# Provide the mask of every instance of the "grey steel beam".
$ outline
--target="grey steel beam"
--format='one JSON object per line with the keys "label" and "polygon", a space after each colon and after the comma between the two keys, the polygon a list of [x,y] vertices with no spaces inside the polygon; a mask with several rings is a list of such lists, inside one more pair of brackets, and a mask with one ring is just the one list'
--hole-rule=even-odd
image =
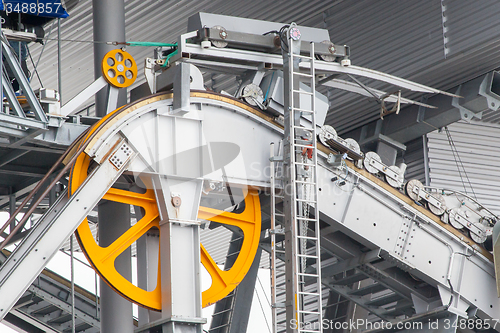
{"label": "grey steel beam", "polygon": [[[366,97],[372,97],[378,100],[387,95],[387,93],[383,91],[368,87],[364,88],[358,84],[351,82],[334,78],[336,75],[331,76],[319,81],[319,85],[324,85],[329,87],[348,91],[356,93]],[[421,102],[415,101],[401,97],[399,100],[401,104],[413,104],[429,108],[435,108],[434,106],[427,104]],[[398,101],[398,97],[394,95],[390,95],[384,100],[387,102],[391,102],[393,103]]]}
{"label": "grey steel beam", "polygon": [[[245,333],[247,330],[248,323],[257,277],[262,251],[259,246],[253,264],[243,280],[233,292],[231,296],[231,301],[227,303],[227,298],[217,302],[214,310],[213,318],[209,332],[212,333]],[[230,268],[236,259],[240,249],[242,241],[242,237],[237,234],[233,234],[226,261],[225,269]]]}
{"label": "grey steel beam", "polygon": [[87,129],[90,126],[88,125],[65,122],[59,127],[49,127],[49,130],[41,132],[38,136],[34,137],[33,140],[24,140],[29,142],[24,142],[22,143],[34,143],[45,146],[54,147],[50,149],[56,149],[62,146],[69,146],[73,141],[77,139],[79,135]]}
{"label": "grey steel beam", "polygon": [[385,315],[385,309],[381,307],[368,305],[367,303],[369,299],[364,298],[350,295],[353,290],[355,290],[350,287],[346,286],[335,285],[331,285],[327,284],[330,289],[342,296],[354,302],[365,309],[379,317],[387,321],[393,319]]}
{"label": "grey steel beam", "polygon": [[[137,279],[138,287],[147,290],[153,290],[160,281],[157,282],[159,253],[159,234],[158,230],[149,230],[146,234],[142,236],[136,241],[137,247]],[[138,309],[138,315],[139,327],[142,327],[150,323],[161,319],[161,313],[140,307]],[[134,207],[137,220],[141,219],[143,215],[140,207]]]}
{"label": "grey steel beam", "polygon": [[40,178],[44,176],[46,174],[47,170],[38,168],[23,166],[12,166],[6,165],[2,167],[4,168],[0,168],[0,174],[6,174],[23,176]]}
{"label": "grey steel beam", "polygon": [[[16,198],[21,198],[27,195],[34,188],[36,184],[35,184],[38,180],[38,178],[34,179],[33,178],[28,181],[23,183],[19,185],[19,189],[15,188],[13,190],[14,193],[12,194],[16,196]],[[6,206],[10,204],[10,195],[4,198],[0,198],[0,209],[4,209]]]}
{"label": "grey steel beam", "polygon": [[[33,151],[40,152],[48,154],[56,154],[60,155],[60,154],[64,153],[65,150],[60,147],[46,147],[27,145],[23,145],[15,148],[17,149],[29,151]],[[10,148],[10,144],[2,143],[0,143],[0,147],[5,148]],[[0,133],[2,132],[2,128],[0,126]]]}
{"label": "grey steel beam", "polygon": [[12,310],[9,315],[17,317],[21,322],[14,320],[6,318],[6,320],[11,322],[16,326],[20,325],[20,328],[25,327],[31,331],[35,332],[32,327],[33,327],[39,330],[38,332],[55,333],[60,333],[60,331],[54,329],[49,325],[38,320],[18,310]]}
{"label": "grey steel beam", "polygon": [[345,271],[356,268],[364,264],[373,262],[381,259],[380,254],[380,249],[378,249],[362,254],[361,256],[342,261],[336,264],[324,267],[322,271],[322,276],[325,277],[332,276]]}
{"label": "grey steel beam", "polygon": [[[417,105],[410,106],[401,110],[399,114],[390,114],[384,118],[381,133],[398,142],[405,143],[420,137],[425,134],[460,120],[470,121],[474,117],[481,119],[483,111],[488,110],[498,111],[500,105],[500,73],[494,71],[450,89],[458,95],[464,96],[462,98],[446,95],[437,95],[427,99],[425,103],[437,107],[432,109]],[[343,135],[343,136],[363,140],[362,129],[359,128]],[[364,126],[366,128],[372,129],[376,127],[376,121]]]}
{"label": "grey steel beam", "polygon": [[[39,286],[33,284],[27,289],[32,293],[53,305],[66,312],[71,313],[71,304],[49,293]],[[98,320],[90,315],[77,308],[75,310],[75,318],[77,318],[84,322],[85,322],[94,327],[99,328],[100,326],[99,320]]]}
{"label": "grey steel beam", "polygon": [[76,109],[79,107],[92,96],[98,92],[108,84],[102,76],[101,76],[74,97],[69,101],[62,107],[60,112],[62,116],[67,116],[79,110]]}
{"label": "grey steel beam", "polygon": [[[280,23],[244,18],[235,17],[223,15],[207,13],[198,13],[188,18],[188,31],[192,31],[202,29],[206,27],[213,27],[217,25],[224,27],[226,30],[262,36],[266,32],[274,30],[278,30],[284,25]],[[303,40],[319,42],[330,39],[328,31],[329,30],[302,26],[299,26]]]}
{"label": "grey steel beam", "polygon": [[401,270],[396,267],[391,267],[386,269],[382,269],[373,264],[368,263],[361,266],[362,272],[369,277],[377,281],[381,284],[405,297],[406,298],[411,300],[411,295],[414,294],[423,299],[429,299],[435,296],[435,289],[423,288],[417,288],[420,282],[409,277]]}
{"label": "grey steel beam", "polygon": [[27,134],[22,137],[14,139],[9,146],[9,148],[16,148],[26,143],[46,130],[44,129],[27,129],[26,133]]}
{"label": "grey steel beam", "polygon": [[[191,58],[184,60],[190,63],[196,64],[198,60],[194,55],[202,54],[205,56],[210,56],[219,57],[228,67],[244,69],[259,69],[251,67],[251,65],[259,65],[271,66],[276,69],[280,69],[283,65],[283,60],[281,55],[268,53],[264,54],[252,51],[239,50],[236,54],[232,48],[221,48],[201,49],[198,44],[186,43],[181,43],[179,47],[179,54],[171,58],[173,62],[185,55],[192,54]],[[430,93],[437,93],[452,96],[457,95],[429,87],[381,72],[353,65],[348,66],[344,66],[337,62],[316,62],[316,74],[348,74],[363,77],[380,81],[409,90],[417,92]],[[305,63],[300,66],[301,69],[307,70],[309,66]],[[241,57],[245,57],[246,62],[241,65]],[[189,38],[189,33],[180,38]],[[205,61],[201,60],[200,64]],[[303,39],[308,40],[304,36]],[[310,40],[316,39],[312,37]]]}
{"label": "grey steel beam", "polygon": [[[70,292],[69,281],[48,270],[44,270],[16,303],[9,314],[4,319],[19,328],[27,327],[37,327],[43,330],[48,327],[58,332],[68,325],[70,320],[71,306],[69,299]],[[85,290],[77,287],[75,301],[77,326],[87,332],[100,332],[100,324],[99,320],[96,316],[96,305],[95,298],[96,296]],[[3,263],[7,258],[6,253],[0,252],[0,263]],[[39,313],[44,312],[44,316],[34,315],[30,313]],[[45,313],[53,308],[55,312]],[[13,315],[18,318],[13,320]],[[37,330],[33,328],[29,332]]]}
{"label": "grey steel beam", "polygon": [[36,120],[28,118],[9,115],[4,113],[0,113],[0,120],[1,122],[8,123],[20,126],[31,128],[42,129],[46,129],[47,127],[47,123],[46,123]]}
{"label": "grey steel beam", "polygon": [[2,86],[4,90],[7,99],[10,105],[19,118],[26,118],[26,116],[23,111],[21,106],[16,96],[13,88],[10,82],[10,81],[5,73],[3,73],[2,78]]}
{"label": "grey steel beam", "polygon": [[12,150],[1,156],[0,157],[0,167],[4,166],[9,163],[28,153],[30,151],[26,150]]}
{"label": "grey steel beam", "polygon": [[[212,319],[209,332],[212,333],[227,333],[231,324],[232,316],[234,312],[235,295],[236,291],[239,287],[238,287],[225,297],[216,303],[212,316]],[[241,247],[243,236],[233,232],[227,254],[224,269],[226,270],[233,265],[239,253]]]}
{"label": "grey steel beam", "polygon": [[[10,175],[14,175],[18,176],[36,178],[41,178],[46,174],[41,170],[39,169],[35,170],[26,170],[26,167],[14,167],[10,168],[9,166],[9,169],[0,169],[0,174]],[[14,170],[16,169],[22,169],[20,170]]]}
{"label": "grey steel beam", "polygon": [[[346,322],[348,317],[350,313],[350,306],[352,302],[330,289],[327,304],[325,308],[324,319],[329,323],[342,322]],[[348,330],[336,329],[334,325],[329,325],[329,328],[324,329],[324,333],[343,332],[348,332]]]}
{"label": "grey steel beam", "polygon": [[4,36],[2,36],[1,44],[2,46],[2,51],[4,52],[5,58],[9,66],[12,70],[22,90],[26,97],[31,109],[34,114],[36,119],[47,124],[48,120],[44,112],[29,83],[27,78],[26,78],[20,65],[10,47],[7,43]]}
{"label": "grey steel beam", "polygon": [[[322,236],[321,246],[338,257],[342,259],[347,259],[360,256],[362,253],[357,245],[350,241],[349,238],[340,232],[334,232]],[[321,232],[323,235],[323,228]]]}
{"label": "grey steel beam", "polygon": [[[15,142],[15,138],[23,138],[27,137],[30,133],[31,132],[32,133],[33,131],[26,131],[21,129],[17,129],[16,126],[13,126],[9,124],[4,124],[4,126],[0,126],[0,132],[4,138],[5,137],[6,137],[14,142]],[[10,143],[5,146],[10,146]]]}

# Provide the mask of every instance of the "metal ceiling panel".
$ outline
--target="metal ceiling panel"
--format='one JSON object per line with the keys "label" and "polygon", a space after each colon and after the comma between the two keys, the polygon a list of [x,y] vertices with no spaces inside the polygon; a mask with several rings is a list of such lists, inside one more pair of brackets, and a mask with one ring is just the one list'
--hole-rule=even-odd
{"label": "metal ceiling panel", "polygon": [[447,44],[446,47],[450,56],[476,48],[481,48],[485,47],[500,36],[500,32],[498,29],[498,18],[500,14],[500,4],[497,0],[467,1],[454,1],[446,0],[441,2],[443,3],[443,16],[445,19],[445,24]]}
{"label": "metal ceiling panel", "polygon": [[[238,1],[150,1],[128,0],[126,6],[127,40],[134,41],[169,42],[175,41],[178,35],[186,31],[188,17],[200,11],[287,23],[294,21],[299,24],[328,29],[333,42],[351,46],[351,59],[353,64],[385,72],[441,89],[447,89],[497,67],[497,60],[500,56],[500,43],[495,23],[496,14],[500,9],[500,3],[495,0],[466,4],[458,0],[448,0],[444,2],[449,53],[445,59],[441,2],[435,1],[404,1],[392,0],[380,1],[370,0],[326,2],[322,1],[296,2]],[[93,81],[92,6],[90,1],[82,1],[70,13],[70,17],[62,21],[63,100],[67,101]],[[341,134],[378,118],[379,107],[376,101],[353,94],[324,88],[322,92],[329,96],[331,106],[327,119]],[[54,26],[38,68],[45,87],[57,87],[57,42],[53,39],[57,37],[57,30]],[[132,88],[144,82],[142,71],[142,59],[152,56],[153,48],[129,46],[128,50],[139,63],[139,78]],[[490,111],[484,115],[485,122],[499,122],[500,117]],[[379,89],[390,89],[387,85],[367,80],[362,82]],[[30,48],[36,60],[43,46],[35,45]],[[403,93],[405,97],[420,99],[418,94]],[[228,90],[232,83],[226,83],[215,86]],[[46,29],[47,35],[51,29],[49,25]],[[35,86],[39,83],[34,78]]]}

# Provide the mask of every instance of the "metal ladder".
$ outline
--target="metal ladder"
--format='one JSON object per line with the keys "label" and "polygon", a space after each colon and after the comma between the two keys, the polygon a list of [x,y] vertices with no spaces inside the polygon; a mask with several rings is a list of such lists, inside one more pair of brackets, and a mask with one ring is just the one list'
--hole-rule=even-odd
{"label": "metal ladder", "polygon": [[[308,56],[300,55],[300,32],[293,22],[287,31],[288,51],[283,53],[284,89],[285,102],[284,163],[285,168],[284,179],[285,244],[287,244],[285,256],[286,284],[286,312],[287,332],[322,332],[322,295],[321,272],[320,241],[318,203],[317,166],[315,103],[315,61],[314,43],[310,43],[310,52]],[[300,82],[308,82],[310,91],[300,89]],[[303,63],[305,68],[309,68],[308,73],[300,72],[299,63]],[[309,98],[310,102],[306,103]]]}
{"label": "metal ladder", "polygon": [[275,148],[275,144],[271,142],[270,165],[270,197],[271,201],[270,208],[270,236],[271,242],[270,261],[271,291],[272,333],[278,333],[285,332],[286,328],[285,321],[285,285],[284,280],[285,271],[283,261],[279,257],[284,257],[284,220],[283,207],[277,208],[278,204],[282,204],[284,200],[283,191],[283,156],[281,150],[282,146],[280,141],[276,155]]}

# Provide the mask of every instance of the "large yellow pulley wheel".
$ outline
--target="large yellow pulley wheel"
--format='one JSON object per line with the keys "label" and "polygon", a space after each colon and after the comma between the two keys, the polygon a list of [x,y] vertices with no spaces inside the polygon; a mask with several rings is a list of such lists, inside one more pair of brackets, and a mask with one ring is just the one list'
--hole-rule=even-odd
{"label": "large yellow pulley wheel", "polygon": [[[106,247],[102,247],[97,244],[92,234],[87,219],[78,227],[76,234],[82,250],[93,267],[101,277],[109,286],[124,297],[139,305],[150,309],[161,310],[160,266],[158,270],[157,285],[154,290],[148,291],[134,285],[122,276],[115,268],[114,260],[150,229],[159,227],[160,218],[154,191],[149,189],[144,193],[138,193],[115,188],[111,188],[102,199],[141,207],[144,213],[143,217],[110,245]],[[208,289],[202,292],[202,299],[203,307],[208,306],[223,298],[228,294],[241,282],[253,263],[259,242],[261,227],[261,211],[259,197],[256,190],[250,189],[243,191],[245,196],[244,203],[245,210],[241,213],[233,213],[206,207],[199,207],[198,218],[208,220],[239,228],[243,234],[243,240],[238,257],[230,269],[226,271],[220,269],[205,248],[201,245],[201,262],[211,276],[212,284]],[[93,127],[86,138],[82,140],[81,145],[87,145],[92,144],[109,129],[109,123],[119,122],[121,117],[130,116],[131,112],[148,106],[148,100],[142,100],[140,105],[133,103],[115,111],[104,118]],[[71,196],[87,177],[91,163],[91,158],[85,153],[81,153],[71,171],[69,187]],[[167,94],[160,96],[152,96],[151,102],[169,98]],[[220,96],[207,93],[208,98],[220,99]],[[93,140],[89,140],[94,133]]]}

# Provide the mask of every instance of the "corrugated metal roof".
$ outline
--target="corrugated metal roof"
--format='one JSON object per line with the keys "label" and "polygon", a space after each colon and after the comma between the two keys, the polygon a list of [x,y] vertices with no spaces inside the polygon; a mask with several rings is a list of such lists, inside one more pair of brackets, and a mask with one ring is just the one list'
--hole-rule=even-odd
{"label": "corrugated metal roof", "polygon": [[[446,1],[448,47],[452,50],[445,59],[444,53],[441,5],[439,1],[366,1],[344,2],[336,7],[326,21],[333,41],[347,44],[351,47],[352,63],[385,72],[437,88],[446,90],[490,70],[497,68],[500,48],[498,29],[491,19],[483,21],[485,17],[500,10],[500,3],[496,1],[474,2],[465,6],[463,1],[453,0]],[[374,100],[360,99],[353,99],[351,94],[336,93],[331,94],[332,108],[327,119],[337,129],[340,134],[377,118],[378,107]],[[498,122],[498,118],[493,118],[486,115],[487,120]],[[370,85],[374,87],[384,87],[380,84]],[[411,97],[419,97],[414,94],[405,94]]]}

